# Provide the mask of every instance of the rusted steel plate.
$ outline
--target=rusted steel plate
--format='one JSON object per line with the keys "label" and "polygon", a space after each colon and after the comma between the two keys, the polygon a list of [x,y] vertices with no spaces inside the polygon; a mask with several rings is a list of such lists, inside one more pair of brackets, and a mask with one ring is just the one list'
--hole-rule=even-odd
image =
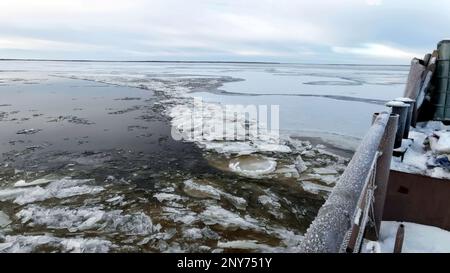
{"label": "rusted steel plate", "polygon": [[383,216],[383,220],[388,221],[402,221],[411,222],[438,227],[450,231],[450,180],[440,179],[414,174],[400,172],[391,170],[387,194]]}

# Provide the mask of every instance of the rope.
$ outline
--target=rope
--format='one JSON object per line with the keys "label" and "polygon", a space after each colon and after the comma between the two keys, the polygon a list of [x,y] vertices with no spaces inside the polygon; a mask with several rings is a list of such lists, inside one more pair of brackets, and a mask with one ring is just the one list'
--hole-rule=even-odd
{"label": "rope", "polygon": [[[371,217],[369,219],[371,226],[372,227],[373,227],[376,237],[377,238],[379,238],[379,232],[376,224],[375,215],[375,210],[374,206],[375,202],[375,198],[373,198],[373,200],[370,205],[370,215]],[[376,189],[376,184],[373,189],[374,193]]]}
{"label": "rope", "polygon": [[[374,223],[374,194],[376,186],[376,180],[375,182],[378,157],[379,157],[381,153],[377,152],[374,157],[372,163],[369,173],[363,187],[362,194],[358,202],[358,206],[355,213],[353,224],[359,227],[358,229],[354,246],[352,248],[354,253],[360,252],[365,231],[367,222]],[[341,250],[346,249],[349,243],[349,239],[352,234],[351,230],[349,230],[345,237],[342,245]]]}

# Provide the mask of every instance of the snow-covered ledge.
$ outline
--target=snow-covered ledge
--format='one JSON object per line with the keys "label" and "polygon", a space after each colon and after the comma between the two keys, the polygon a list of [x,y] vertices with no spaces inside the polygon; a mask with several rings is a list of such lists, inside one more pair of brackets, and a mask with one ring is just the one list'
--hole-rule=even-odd
{"label": "snow-covered ledge", "polygon": [[442,122],[436,121],[429,121],[431,122],[418,123],[416,127],[410,131],[409,138],[415,140],[412,142],[409,140],[404,140],[403,146],[409,146],[402,161],[400,157],[392,157],[391,168],[393,170],[404,172],[423,175],[437,178],[450,179],[450,126],[445,126]]}
{"label": "snow-covered ledge", "polygon": [[435,227],[406,222],[384,221],[381,223],[380,237],[377,242],[371,241],[365,241],[362,248],[362,252],[369,253],[393,253],[397,230],[398,226],[403,223],[404,227],[404,240],[402,249],[402,253],[450,253],[450,231],[448,231]]}

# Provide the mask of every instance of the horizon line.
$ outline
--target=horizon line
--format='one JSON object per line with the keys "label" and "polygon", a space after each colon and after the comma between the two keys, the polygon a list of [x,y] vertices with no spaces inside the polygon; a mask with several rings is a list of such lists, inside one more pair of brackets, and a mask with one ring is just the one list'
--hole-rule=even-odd
{"label": "horizon line", "polygon": [[84,59],[47,59],[25,58],[0,58],[0,61],[28,61],[51,62],[96,62],[119,63],[203,63],[208,64],[219,63],[242,64],[290,64],[313,65],[339,65],[362,66],[410,66],[406,64],[384,64],[344,63],[314,63],[304,62],[306,63],[298,62],[283,62],[261,61],[217,61],[213,60],[209,61],[202,61],[190,60],[186,61],[178,60],[142,60],[106,60]]}

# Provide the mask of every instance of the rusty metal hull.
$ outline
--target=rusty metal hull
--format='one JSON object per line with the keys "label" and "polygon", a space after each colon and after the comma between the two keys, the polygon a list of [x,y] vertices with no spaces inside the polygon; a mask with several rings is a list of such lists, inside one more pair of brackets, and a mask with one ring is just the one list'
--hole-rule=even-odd
{"label": "rusty metal hull", "polygon": [[388,187],[383,216],[383,220],[388,221],[403,221],[438,227],[450,231],[450,180],[433,178],[416,174],[407,173],[391,170]]}

